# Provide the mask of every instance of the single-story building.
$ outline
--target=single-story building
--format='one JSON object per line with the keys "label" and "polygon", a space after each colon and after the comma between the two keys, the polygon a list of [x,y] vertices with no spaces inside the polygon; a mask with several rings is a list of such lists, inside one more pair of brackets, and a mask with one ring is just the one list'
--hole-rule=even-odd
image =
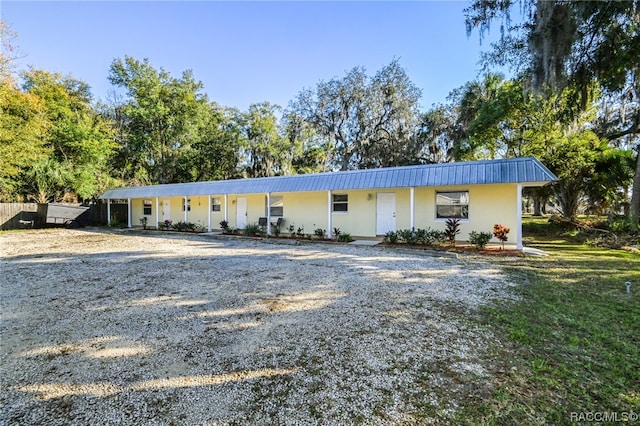
{"label": "single-story building", "polygon": [[100,198],[107,200],[108,210],[111,200],[128,200],[128,227],[146,217],[153,226],[168,220],[196,223],[210,231],[218,228],[223,219],[233,228],[243,229],[247,224],[264,223],[271,234],[273,224],[280,218],[283,229],[302,228],[308,235],[318,228],[324,229],[330,239],[335,228],[357,237],[376,237],[397,229],[423,228],[444,229],[446,219],[459,218],[461,223],[461,240],[466,240],[471,231],[491,232],[494,224],[501,224],[510,228],[509,241],[522,248],[521,216],[523,187],[542,186],[558,178],[534,157],[409,166],[301,175],[118,188],[106,191]]}

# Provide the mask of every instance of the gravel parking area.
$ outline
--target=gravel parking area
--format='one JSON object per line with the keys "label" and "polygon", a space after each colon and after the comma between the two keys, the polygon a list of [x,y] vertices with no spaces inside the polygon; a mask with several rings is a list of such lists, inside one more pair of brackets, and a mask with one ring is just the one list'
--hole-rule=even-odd
{"label": "gravel parking area", "polygon": [[153,232],[110,232],[96,229],[78,230],[58,229],[0,233],[1,346],[0,351],[0,424],[63,425],[384,424],[448,424],[462,403],[481,400],[492,389],[493,371],[488,347],[492,334],[471,320],[481,304],[509,296],[510,285],[499,269],[487,263],[395,251],[387,248],[326,244],[287,245],[258,240]]}

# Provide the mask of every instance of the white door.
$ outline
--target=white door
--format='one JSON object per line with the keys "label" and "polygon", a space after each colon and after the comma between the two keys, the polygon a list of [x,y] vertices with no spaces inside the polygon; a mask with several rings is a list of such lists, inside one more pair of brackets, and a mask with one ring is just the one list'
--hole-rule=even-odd
{"label": "white door", "polygon": [[377,235],[383,235],[389,231],[396,231],[396,222],[395,215],[396,217],[395,206],[395,193],[377,193],[377,209],[376,232]]}
{"label": "white door", "polygon": [[236,216],[236,227],[239,229],[244,229],[247,224],[247,198],[237,198],[236,205],[237,209]]}
{"label": "white door", "polygon": [[163,200],[162,203],[162,215],[163,221],[170,220],[171,216],[170,205],[170,200]]}

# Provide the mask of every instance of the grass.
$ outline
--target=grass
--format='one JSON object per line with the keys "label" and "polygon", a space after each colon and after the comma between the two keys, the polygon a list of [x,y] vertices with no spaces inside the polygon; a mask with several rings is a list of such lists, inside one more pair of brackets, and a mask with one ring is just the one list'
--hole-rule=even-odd
{"label": "grass", "polygon": [[[485,309],[483,321],[499,338],[490,356],[500,364],[495,372],[496,390],[490,399],[480,404],[469,404],[459,414],[462,424],[574,424],[571,413],[592,412],[640,413],[640,255],[625,251],[591,247],[578,242],[573,233],[544,225],[544,220],[534,219],[524,223],[524,233],[530,245],[545,250],[551,256],[540,258],[520,258],[508,261],[498,259],[517,284],[520,300]],[[633,282],[631,294],[626,294],[626,281]]]}

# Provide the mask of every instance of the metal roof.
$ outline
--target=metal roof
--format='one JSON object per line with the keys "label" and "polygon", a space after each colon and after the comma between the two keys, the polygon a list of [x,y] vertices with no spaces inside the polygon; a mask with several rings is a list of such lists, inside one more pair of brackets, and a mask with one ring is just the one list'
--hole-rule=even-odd
{"label": "metal roof", "polygon": [[531,157],[518,158],[396,167],[287,176],[171,184],[110,189],[99,198],[106,199],[115,199],[180,196],[298,192],[333,191],[363,189],[375,189],[432,186],[436,187],[485,184],[520,183],[532,186],[539,186],[557,180],[557,177],[535,158]]}

